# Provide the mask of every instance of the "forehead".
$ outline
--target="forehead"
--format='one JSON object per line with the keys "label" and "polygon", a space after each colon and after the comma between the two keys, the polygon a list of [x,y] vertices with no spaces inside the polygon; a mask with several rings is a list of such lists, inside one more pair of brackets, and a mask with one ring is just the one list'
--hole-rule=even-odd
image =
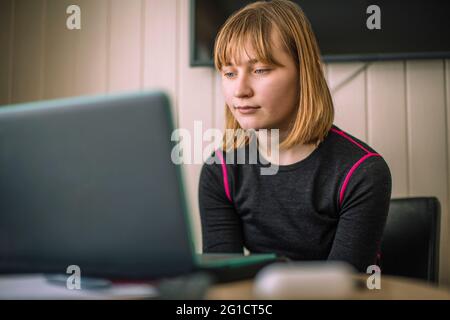
{"label": "forehead", "polygon": [[244,41],[236,43],[237,49],[235,50],[229,50],[229,56],[228,54],[229,61],[225,63],[225,66],[234,66],[253,65],[260,62],[263,63],[273,63],[282,66],[286,65],[287,61],[292,59],[283,45],[278,32],[272,30],[270,38],[270,43],[265,45],[260,45],[266,49],[258,51],[266,51],[266,55],[262,52],[258,53],[249,37]]}

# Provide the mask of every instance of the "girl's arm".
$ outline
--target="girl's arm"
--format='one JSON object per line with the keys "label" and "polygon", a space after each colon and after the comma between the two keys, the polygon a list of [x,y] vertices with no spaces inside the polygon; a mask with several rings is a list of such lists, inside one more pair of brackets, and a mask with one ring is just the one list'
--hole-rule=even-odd
{"label": "girl's arm", "polygon": [[376,259],[388,214],[391,194],[391,176],[389,168],[383,158],[379,157],[371,157],[364,162],[354,173],[351,178],[347,187],[341,206],[340,215],[337,230],[330,254],[328,260],[342,260],[351,264],[361,272],[366,272],[367,267],[376,263]]}
{"label": "girl's arm", "polygon": [[225,194],[221,168],[221,164],[204,164],[201,172],[199,186],[199,202],[202,231],[203,253],[243,253],[243,235],[241,221],[232,204]]}

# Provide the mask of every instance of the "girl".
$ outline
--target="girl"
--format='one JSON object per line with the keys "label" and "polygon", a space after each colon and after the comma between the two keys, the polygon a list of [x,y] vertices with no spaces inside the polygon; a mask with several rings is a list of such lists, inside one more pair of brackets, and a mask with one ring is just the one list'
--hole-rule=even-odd
{"label": "girl", "polygon": [[[322,70],[319,49],[311,27],[299,6],[287,0],[275,0],[268,2],[260,1],[249,5],[232,15],[222,27],[216,39],[214,56],[216,69],[221,73],[222,89],[226,104],[226,128],[237,131],[237,139],[224,139],[223,150],[214,154],[215,163],[203,165],[199,185],[199,201],[202,227],[203,249],[204,253],[242,253],[244,247],[253,253],[276,253],[294,260],[339,260],[348,262],[360,271],[375,263],[389,207],[391,191],[391,177],[389,168],[381,156],[368,145],[333,125],[334,113],[332,101]],[[280,148],[277,162],[278,172],[273,175],[261,175],[261,163],[251,164],[224,163],[228,153],[234,153],[239,149],[248,148],[249,139],[242,136],[246,131],[255,130],[257,139],[261,139],[261,129],[279,129]],[[260,147],[258,154],[270,162],[272,157]]]}

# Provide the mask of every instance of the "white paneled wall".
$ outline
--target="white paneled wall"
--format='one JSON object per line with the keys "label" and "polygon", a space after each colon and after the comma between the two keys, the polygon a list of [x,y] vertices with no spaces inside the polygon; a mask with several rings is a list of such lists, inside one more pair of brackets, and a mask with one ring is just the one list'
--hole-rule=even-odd
{"label": "white paneled wall", "polygon": [[75,46],[72,54],[74,57],[74,70],[73,79],[74,85],[72,94],[77,95],[95,94],[101,92],[107,92],[109,83],[109,61],[110,30],[108,26],[109,16],[109,11],[108,0],[84,0],[76,2],[80,5],[82,11],[82,32],[67,31],[75,35]]}
{"label": "white paneled wall", "polygon": [[[179,68],[178,81],[179,85],[178,90],[178,122],[180,127],[189,130],[189,132],[194,133],[194,121],[201,121],[205,130],[213,127],[213,123],[212,110],[214,109],[213,102],[213,70],[209,68],[189,68],[189,1],[182,0],[177,2],[180,6],[180,23],[178,27],[180,45],[178,55]],[[201,165],[197,164],[185,165],[186,180],[188,184],[188,196],[192,211],[196,238],[197,250],[201,250],[200,222],[199,218],[197,194],[198,184]]]}
{"label": "white paneled wall", "polygon": [[108,8],[109,16],[109,45],[108,49],[109,61],[108,92],[126,91],[140,89],[143,85],[143,74],[144,68],[140,66],[143,65],[143,39],[142,35],[144,31],[143,25],[144,13],[143,9],[144,1],[138,0],[111,0]]}
{"label": "white paneled wall", "polygon": [[389,164],[393,180],[393,194],[399,197],[409,195],[408,178],[408,153],[406,95],[405,66],[405,61],[396,61],[373,64],[368,68],[367,77],[367,90],[366,94],[368,121],[367,125],[368,131],[368,140],[375,146],[381,146],[384,157]]}
{"label": "white paneled wall", "polygon": [[365,101],[366,91],[365,72],[360,72],[365,66],[362,62],[351,63],[331,64],[327,66],[327,73],[329,86],[332,93],[336,109],[335,123],[341,125],[343,129],[348,131],[363,141],[367,141],[367,110]]}
{"label": "white paneled wall", "polygon": [[[1,0],[0,5],[0,105],[5,104],[68,96],[146,89],[163,89],[169,93],[177,124],[184,129],[193,130],[195,121],[202,121],[203,130],[213,127],[223,129],[224,101],[221,93],[220,78],[212,68],[190,68],[189,63],[189,0]],[[328,64],[324,66],[335,104],[336,112],[335,124],[367,142],[383,155],[390,166],[393,178],[393,197],[416,196],[437,196],[442,204],[441,233],[441,282],[450,284],[449,244],[450,154],[450,60],[427,60],[366,63],[357,62]],[[201,241],[197,199],[197,187],[201,165],[185,165],[185,173],[197,247],[201,249]],[[66,8],[70,3],[81,6],[82,30],[70,31],[65,28]]]}
{"label": "white paneled wall", "polygon": [[157,0],[145,0],[144,5],[145,14],[144,17],[145,29],[143,35],[144,58],[142,67],[144,80],[144,88],[149,88],[153,89],[157,88],[162,89],[168,92],[171,100],[174,113],[178,115],[178,100],[179,82],[178,78],[180,70],[179,52],[180,50],[180,29],[182,25],[180,19],[180,8],[178,0],[167,0],[163,1]]}
{"label": "white paneled wall", "polygon": [[[73,95],[75,85],[74,80],[75,71],[77,68],[77,58],[74,53],[77,45],[76,32],[69,31],[67,28],[60,28],[65,25],[67,16],[61,15],[61,11],[65,13],[67,7],[71,5],[71,1],[67,0],[48,0],[44,2],[44,10],[43,14],[45,23],[42,36],[44,45],[43,50],[43,72],[41,76],[44,79],[43,84],[43,99],[51,99],[63,96],[68,96]],[[19,76],[16,81],[21,81],[25,77]],[[23,40],[28,40],[28,36],[23,36]],[[35,1],[23,1],[29,3],[31,3]]]}
{"label": "white paneled wall", "polygon": [[[10,102],[16,102],[36,100],[44,98],[44,75],[45,61],[44,57],[45,53],[46,5],[46,0],[35,0],[31,1],[23,0],[15,0],[10,7],[14,10],[13,23],[10,25],[13,38],[11,43],[5,44],[5,51],[11,51],[12,68],[9,69],[11,82],[10,87]],[[10,1],[2,1],[2,7]],[[10,44],[13,47],[9,48]]]}
{"label": "white paneled wall", "polygon": [[13,47],[12,42],[14,35],[14,15],[12,14],[14,11],[14,5],[13,1],[7,1],[0,4],[0,52],[0,104],[11,101],[11,93],[12,81],[11,77],[12,73],[12,49]]}

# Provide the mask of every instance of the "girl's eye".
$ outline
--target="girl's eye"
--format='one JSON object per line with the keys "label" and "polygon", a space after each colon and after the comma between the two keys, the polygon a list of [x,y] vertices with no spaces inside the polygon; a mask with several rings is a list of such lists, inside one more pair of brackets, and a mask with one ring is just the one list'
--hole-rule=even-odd
{"label": "girl's eye", "polygon": [[257,73],[260,74],[266,73],[270,71],[270,69],[258,69],[254,71]]}
{"label": "girl's eye", "polygon": [[235,74],[231,72],[226,72],[228,73],[224,73],[224,76],[228,78],[230,78]]}

